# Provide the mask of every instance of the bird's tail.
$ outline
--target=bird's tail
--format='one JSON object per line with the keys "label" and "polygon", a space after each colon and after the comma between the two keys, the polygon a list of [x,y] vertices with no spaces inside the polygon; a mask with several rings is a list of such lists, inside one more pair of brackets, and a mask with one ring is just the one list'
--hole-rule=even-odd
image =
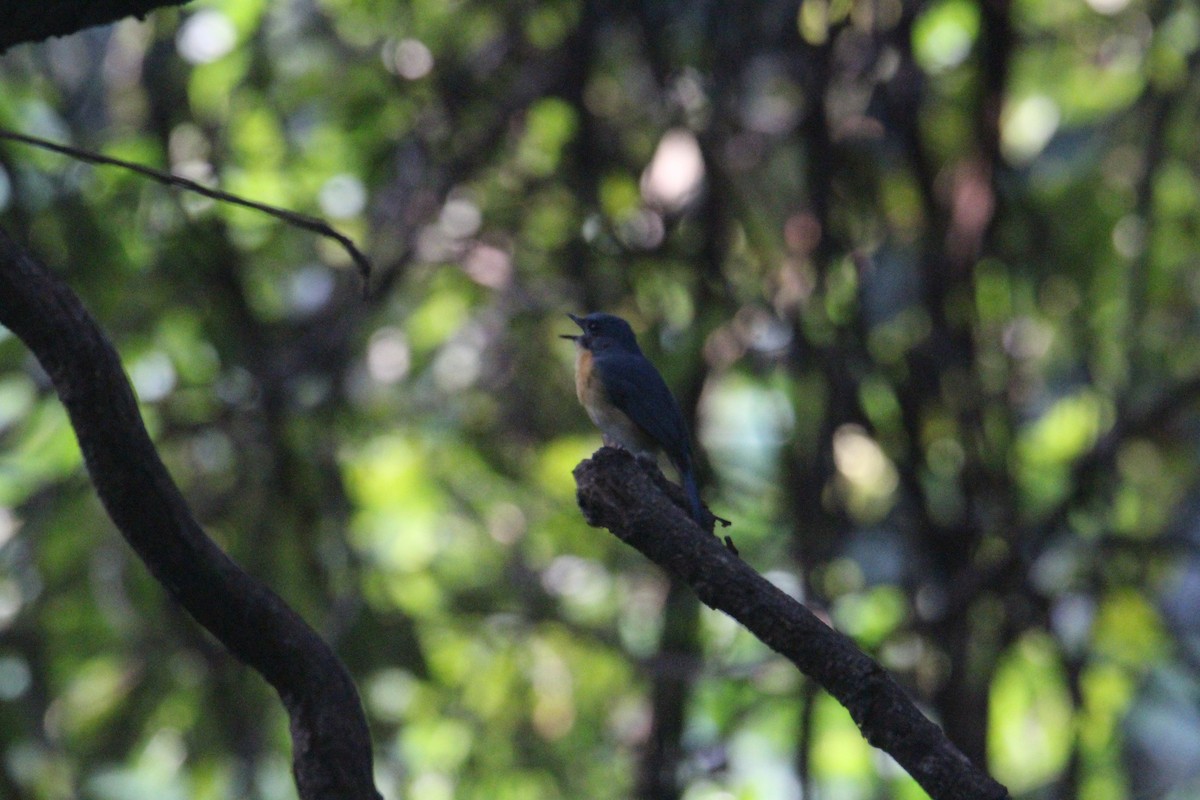
{"label": "bird's tail", "polygon": [[702,529],[706,528],[705,514],[695,478],[694,470],[689,460],[682,465],[680,470],[683,487],[688,498],[694,518]]}

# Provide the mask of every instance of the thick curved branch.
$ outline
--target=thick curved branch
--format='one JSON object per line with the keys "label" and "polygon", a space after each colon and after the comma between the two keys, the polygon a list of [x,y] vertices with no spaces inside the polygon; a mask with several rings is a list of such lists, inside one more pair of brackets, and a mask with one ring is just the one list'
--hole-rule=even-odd
{"label": "thick curved branch", "polygon": [[962,755],[937,725],[924,716],[884,669],[857,648],[848,638],[825,625],[803,606],[744,563],[716,537],[702,533],[687,514],[682,492],[650,465],[642,463],[625,451],[604,447],[574,470],[579,505],[590,525],[606,528],[667,571],[690,585],[703,603],[733,617],[771,648],[787,658],[846,707],[868,742],[890,754],[936,800],[1000,800],[1009,796],[1006,789]]}
{"label": "thick curved branch", "polygon": [[373,785],[371,741],[358,694],[345,668],[321,638],[271,590],[239,568],[203,532],[168,473],[146,431],[133,393],[114,348],[71,290],[0,230],[0,322],[25,342],[45,369],[68,413],[97,493],[118,529],[172,597],[243,662],[254,668],[277,690],[288,712],[293,743],[293,769],[301,798],[359,798],[375,800],[380,796]]}

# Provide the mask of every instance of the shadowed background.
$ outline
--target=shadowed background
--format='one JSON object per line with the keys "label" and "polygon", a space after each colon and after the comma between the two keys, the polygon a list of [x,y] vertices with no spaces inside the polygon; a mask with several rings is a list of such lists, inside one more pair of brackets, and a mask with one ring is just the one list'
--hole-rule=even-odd
{"label": "shadowed background", "polygon": [[[728,619],[705,610],[639,556],[580,520],[570,470],[600,444],[573,396],[568,312],[606,310],[626,316],[682,403],[706,455],[704,494],[749,563],[823,613],[886,666],[963,750],[1021,798],[1185,798],[1195,793],[1200,760],[1198,317],[1197,75],[1200,17],[1191,5],[1120,0],[699,2],[326,3],[198,2],[0,56],[0,125],[176,172],[250,198],[325,217],[358,242],[376,264],[369,300],[340,247],[267,217],[15,144],[0,145],[0,222],[74,286],[116,341],[162,455],[208,531],[248,570],[269,583],[332,641],[359,684],[374,733],[380,790],[420,798],[921,798],[914,782],[863,742],[846,713]],[[16,798],[291,798],[286,717],[268,690],[169,604],[112,528],[88,484],[64,411],[19,341],[0,337],[0,796]]]}

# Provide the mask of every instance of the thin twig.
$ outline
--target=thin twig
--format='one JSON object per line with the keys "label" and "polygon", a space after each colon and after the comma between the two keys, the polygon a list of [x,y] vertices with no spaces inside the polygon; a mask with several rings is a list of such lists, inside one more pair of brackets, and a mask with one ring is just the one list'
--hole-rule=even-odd
{"label": "thin twig", "polygon": [[41,148],[72,157],[90,163],[120,167],[161,183],[193,192],[218,201],[234,204],[260,211],[296,226],[335,240],[345,249],[354,263],[364,283],[364,294],[369,290],[371,267],[369,260],[357,247],[350,238],[334,229],[324,220],[297,212],[246,199],[174,174],[139,164],[0,128],[0,138]]}

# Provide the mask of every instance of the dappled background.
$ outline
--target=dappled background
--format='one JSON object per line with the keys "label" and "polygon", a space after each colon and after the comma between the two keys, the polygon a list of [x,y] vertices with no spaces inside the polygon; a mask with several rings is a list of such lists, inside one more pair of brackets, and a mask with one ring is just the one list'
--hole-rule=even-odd
{"label": "dappled background", "polygon": [[[728,619],[704,609],[639,556],[580,519],[570,470],[600,444],[573,396],[569,312],[607,310],[627,316],[680,399],[704,452],[705,495],[748,562],[817,609],[881,661],[963,749],[1021,798],[1187,798],[1200,791],[1200,264],[1199,11],[1171,0],[883,0],[400,2],[213,0],[10,52],[0,59],[0,126],[151,165],[267,203],[321,216],[358,241],[376,265],[369,296],[338,245],[260,214],[13,143],[0,145],[0,222],[72,284],[116,341],[164,459],[210,534],[251,572],[270,583],[336,646],[364,693],[383,793],[421,798],[922,798],[920,788],[863,740],[844,710]],[[117,534],[91,491],[65,413],[22,344],[0,331],[0,796],[15,798],[291,798],[286,717],[271,691],[170,604]]]}

